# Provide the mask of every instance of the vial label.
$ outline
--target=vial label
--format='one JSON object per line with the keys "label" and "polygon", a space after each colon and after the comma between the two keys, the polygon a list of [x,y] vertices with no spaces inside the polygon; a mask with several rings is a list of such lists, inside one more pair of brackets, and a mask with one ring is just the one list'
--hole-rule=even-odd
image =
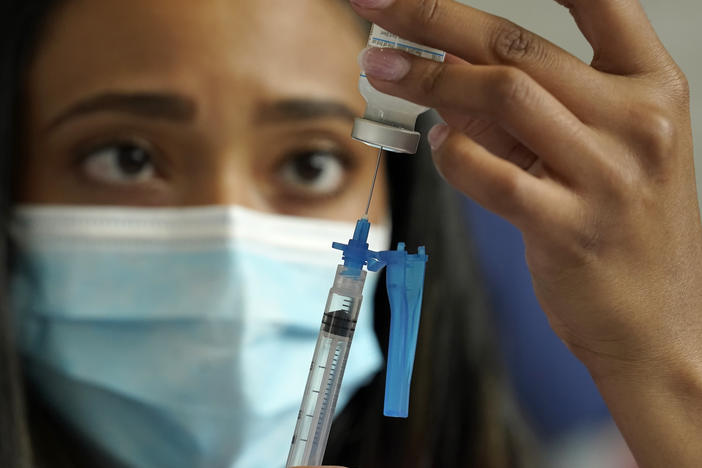
{"label": "vial label", "polygon": [[403,39],[396,35],[385,30],[377,25],[373,24],[368,41],[368,46],[374,47],[398,49],[426,59],[430,59],[439,62],[443,62],[445,57],[445,52],[420,44]]}

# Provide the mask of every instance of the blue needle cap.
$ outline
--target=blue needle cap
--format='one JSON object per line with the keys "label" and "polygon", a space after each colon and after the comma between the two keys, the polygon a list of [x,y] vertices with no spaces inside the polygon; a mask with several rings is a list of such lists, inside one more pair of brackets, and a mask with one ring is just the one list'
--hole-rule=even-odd
{"label": "blue needle cap", "polygon": [[386,381],[384,413],[386,416],[407,418],[408,414],[410,387],[417,341],[423,292],[425,268],[428,257],[423,246],[418,248],[418,254],[408,254],[403,243],[399,243],[397,250],[377,252],[368,249],[367,240],[371,223],[365,218],[361,218],[357,222],[353,237],[347,244],[334,242],[332,248],[343,251],[344,265],[348,267],[349,274],[359,273],[365,265],[369,271],[377,272],[387,265],[386,284],[390,304],[391,314]]}
{"label": "blue needle cap", "polygon": [[408,416],[410,389],[421,311],[423,292],[425,268],[428,257],[423,246],[418,248],[418,254],[408,254],[403,243],[398,243],[398,250],[380,252],[379,256],[387,266],[386,282],[391,311],[391,317],[385,392],[384,415],[404,418]]}

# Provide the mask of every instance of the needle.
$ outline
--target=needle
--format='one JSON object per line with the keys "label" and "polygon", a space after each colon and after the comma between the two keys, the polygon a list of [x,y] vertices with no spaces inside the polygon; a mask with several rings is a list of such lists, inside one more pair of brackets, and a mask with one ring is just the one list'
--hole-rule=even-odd
{"label": "needle", "polygon": [[364,218],[367,218],[372,198],[375,185],[380,164],[383,150],[384,149],[381,145],[378,152],[376,166],[370,190],[370,192],[365,212]]}

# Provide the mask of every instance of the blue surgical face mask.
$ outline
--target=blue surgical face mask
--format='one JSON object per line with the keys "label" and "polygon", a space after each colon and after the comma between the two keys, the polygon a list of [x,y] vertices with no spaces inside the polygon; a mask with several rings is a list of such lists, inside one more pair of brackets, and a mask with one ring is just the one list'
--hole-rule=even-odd
{"label": "blue surgical face mask", "polygon": [[[11,230],[16,247],[16,263],[11,276],[11,290],[21,349],[30,377],[46,400],[82,435],[129,466],[154,468],[237,467],[284,466],[326,299],[340,257],[330,244],[353,233],[354,224],[264,214],[237,207],[168,209],[47,207],[18,207]],[[382,357],[372,329],[372,299],[377,275],[370,273],[366,282],[363,305],[345,374],[338,408],[380,368]],[[375,225],[369,244],[380,251],[389,245],[389,228]]]}

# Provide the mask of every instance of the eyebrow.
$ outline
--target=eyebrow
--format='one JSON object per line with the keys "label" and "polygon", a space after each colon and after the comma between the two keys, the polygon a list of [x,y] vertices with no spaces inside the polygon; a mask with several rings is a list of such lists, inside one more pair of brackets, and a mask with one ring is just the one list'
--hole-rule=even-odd
{"label": "eyebrow", "polygon": [[357,115],[350,107],[343,103],[337,101],[327,100],[301,99],[286,99],[266,104],[258,110],[255,116],[255,121],[268,123],[302,119],[339,118],[353,120]]}
{"label": "eyebrow", "polygon": [[170,93],[140,93],[106,92],[92,96],[80,101],[69,108],[50,121],[46,128],[46,132],[72,119],[102,112],[115,112],[129,114],[140,117],[162,119],[177,122],[188,122],[193,120],[196,114],[196,106],[193,100],[181,95]]}

